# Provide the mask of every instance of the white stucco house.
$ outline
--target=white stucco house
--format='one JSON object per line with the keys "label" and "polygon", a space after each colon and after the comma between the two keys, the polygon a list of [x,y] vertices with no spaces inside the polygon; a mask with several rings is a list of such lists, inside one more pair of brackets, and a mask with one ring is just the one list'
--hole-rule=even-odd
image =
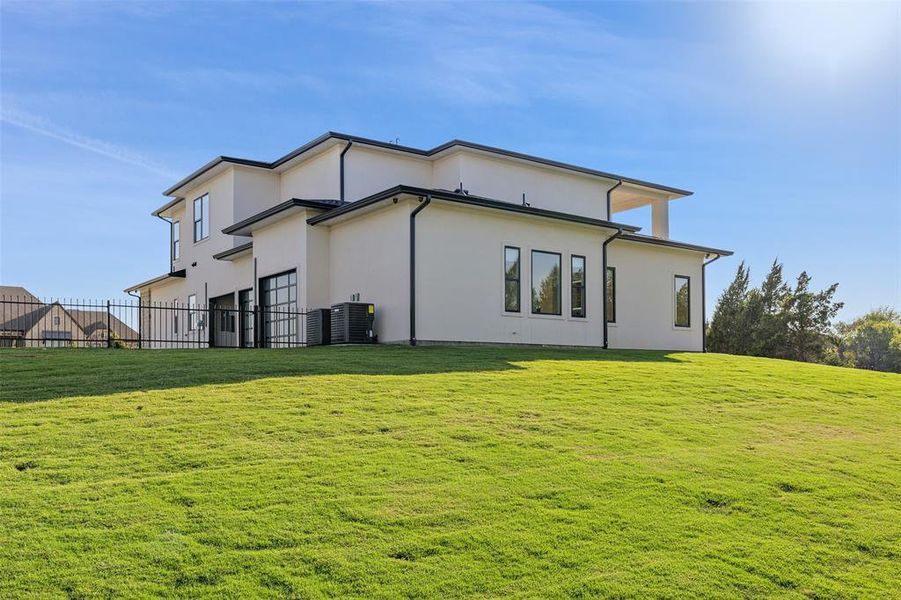
{"label": "white stucco house", "polygon": [[[144,301],[229,307],[280,306],[312,309],[357,299],[376,305],[375,331],[381,343],[472,342],[562,345],[703,351],[704,347],[704,264],[732,252],[669,239],[669,202],[692,195],[690,191],[459,140],[425,150],[330,132],[271,162],[219,156],[163,192],[170,200],[151,214],[170,223],[170,268],[162,275],[127,288]],[[647,205],[652,215],[649,235],[616,220],[616,213]],[[253,323],[240,323],[233,345],[266,345],[267,331],[253,331]]]}

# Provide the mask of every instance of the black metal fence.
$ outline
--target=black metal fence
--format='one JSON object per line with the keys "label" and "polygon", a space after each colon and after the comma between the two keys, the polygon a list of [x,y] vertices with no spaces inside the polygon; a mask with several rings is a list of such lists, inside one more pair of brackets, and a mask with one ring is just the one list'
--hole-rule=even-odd
{"label": "black metal fence", "polygon": [[276,307],[246,306],[242,307],[212,303],[205,305],[133,301],[53,299],[42,300],[32,296],[0,296],[0,347],[56,347],[197,348],[224,347],[259,348],[284,348],[306,346],[305,328],[307,311],[284,305]]}

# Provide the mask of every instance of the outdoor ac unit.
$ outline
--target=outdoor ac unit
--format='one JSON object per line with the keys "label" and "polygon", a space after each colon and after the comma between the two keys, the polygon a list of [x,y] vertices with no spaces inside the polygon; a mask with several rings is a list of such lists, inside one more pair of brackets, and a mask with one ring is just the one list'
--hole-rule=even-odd
{"label": "outdoor ac unit", "polygon": [[374,304],[355,302],[346,302],[331,306],[331,343],[336,344],[344,344],[355,343],[359,344],[374,343],[375,339],[373,330],[374,310]]}
{"label": "outdoor ac unit", "polygon": [[313,309],[307,314],[306,321],[306,342],[308,346],[319,345],[327,345],[331,343],[331,309],[327,308],[321,308],[319,309]]}

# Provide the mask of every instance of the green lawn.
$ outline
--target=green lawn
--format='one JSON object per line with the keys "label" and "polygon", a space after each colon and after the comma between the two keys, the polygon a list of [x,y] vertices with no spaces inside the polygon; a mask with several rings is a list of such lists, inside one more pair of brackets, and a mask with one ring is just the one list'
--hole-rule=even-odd
{"label": "green lawn", "polygon": [[724,355],[482,347],[362,347],[272,351],[7,350],[0,354],[0,597],[199,596],[253,597],[664,596],[898,597],[901,580],[901,375]]}

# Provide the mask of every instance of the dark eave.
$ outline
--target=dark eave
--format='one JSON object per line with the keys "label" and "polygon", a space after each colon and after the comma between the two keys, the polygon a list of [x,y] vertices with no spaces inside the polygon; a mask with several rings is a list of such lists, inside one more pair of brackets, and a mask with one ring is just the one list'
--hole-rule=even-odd
{"label": "dark eave", "polygon": [[131,292],[150,285],[161,282],[169,278],[186,278],[186,269],[181,269],[181,270],[170,272],[153,278],[130,287],[123,291],[127,292]]}
{"label": "dark eave", "polygon": [[224,251],[213,255],[213,258],[217,260],[224,260],[252,249],[253,245],[252,241],[234,247],[230,249]]}
{"label": "dark eave", "polygon": [[340,200],[318,199],[303,199],[293,198],[288,200],[247,218],[222,230],[226,234],[233,234],[238,231],[290,209],[299,207],[304,208],[309,208],[330,211],[342,205]]}
{"label": "dark eave", "polygon": [[163,196],[169,196],[187,183],[223,162],[239,165],[270,169],[274,169],[331,139],[346,141],[426,157],[430,157],[441,152],[457,147],[467,148],[585,174],[646,187],[682,196],[690,196],[693,192],[598,170],[481,144],[455,139],[428,150],[395,144],[373,139],[336,132],[327,132],[272,162],[259,161],[225,156],[219,156],[198,169],[163,192]]}
{"label": "dark eave", "polygon": [[400,185],[383,191],[358,201],[345,204],[326,213],[309,218],[307,222],[311,225],[315,225],[349,213],[401,194],[406,194],[424,197],[429,196],[434,199],[533,216],[613,229],[619,229],[630,232],[639,231],[639,227],[567,213],[525,206],[493,199],[452,192],[444,190],[435,190],[404,185]]}
{"label": "dark eave", "polygon": [[623,240],[650,244],[700,252],[707,254],[715,254],[721,256],[729,256],[734,255],[732,251],[691,244],[667,239],[662,239],[644,235],[632,233],[626,233],[619,237]]}

